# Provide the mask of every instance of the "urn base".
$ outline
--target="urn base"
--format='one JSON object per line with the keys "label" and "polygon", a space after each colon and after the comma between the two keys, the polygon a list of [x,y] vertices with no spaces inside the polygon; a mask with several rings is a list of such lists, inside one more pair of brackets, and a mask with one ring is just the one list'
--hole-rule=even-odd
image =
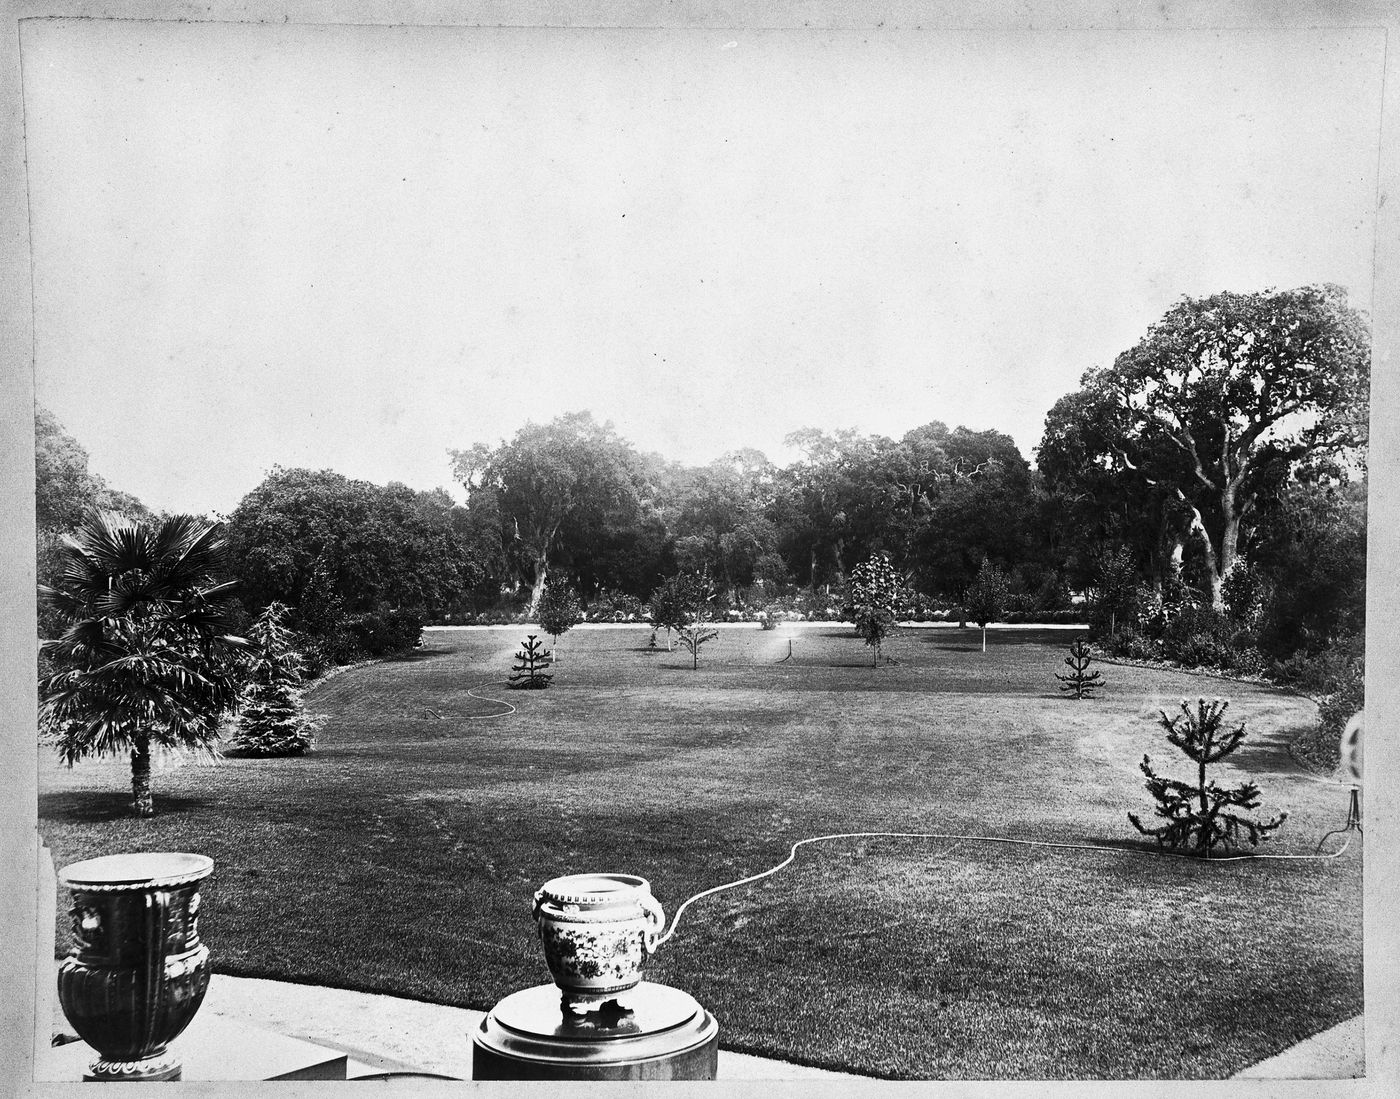
{"label": "urn base", "polygon": [[488,1014],[472,1038],[473,1080],[713,1080],[717,1070],[719,1025],[690,995],[664,985],[642,982],[595,1011],[580,1016],[561,1006],[560,990],[553,985],[540,986],[507,996]]}
{"label": "urn base", "polygon": [[176,1081],[181,1080],[181,1063],[168,1054],[161,1054],[137,1060],[123,1061],[100,1057],[93,1061],[83,1076],[85,1082],[131,1082]]}

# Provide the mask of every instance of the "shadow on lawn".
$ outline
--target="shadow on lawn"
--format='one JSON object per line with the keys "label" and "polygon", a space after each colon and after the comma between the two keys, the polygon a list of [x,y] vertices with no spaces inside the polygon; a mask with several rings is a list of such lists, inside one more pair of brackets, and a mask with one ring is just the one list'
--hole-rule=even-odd
{"label": "shadow on lawn", "polygon": [[[38,800],[38,817],[62,823],[93,824],[136,818],[133,813],[131,791],[89,790],[41,795]],[[207,807],[212,803],[205,798],[164,795],[157,789],[154,795],[156,816],[165,816],[189,812]]]}

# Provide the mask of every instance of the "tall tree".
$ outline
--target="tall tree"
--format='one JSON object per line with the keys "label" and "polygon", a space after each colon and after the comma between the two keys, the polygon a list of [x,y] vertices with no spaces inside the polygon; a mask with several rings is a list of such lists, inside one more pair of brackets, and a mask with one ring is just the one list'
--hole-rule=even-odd
{"label": "tall tree", "polygon": [[476,508],[484,495],[492,501],[501,524],[502,537],[532,589],[527,614],[534,616],[552,564],[560,552],[585,553],[591,540],[634,524],[644,514],[645,478],[641,461],[632,446],[617,435],[611,424],[598,425],[588,412],[566,414],[545,425],[526,424],[511,441],[492,450],[482,444],[451,452],[454,473],[468,490],[468,509]]}
{"label": "tall tree", "polygon": [[135,813],[152,816],[151,747],[208,749],[217,735],[220,717],[236,705],[239,683],[234,651],[246,643],[228,634],[230,582],[226,580],[224,544],[213,523],[184,515],[144,524],[123,520],[109,513],[93,513],[63,543],[63,571],[56,585],[42,592],[69,624],[60,638],[45,645],[54,670],[40,680],[40,723],[68,764],[91,755],[130,753]]}
{"label": "tall tree", "polygon": [[1183,298],[1108,370],[1089,371],[1083,385],[1105,395],[1118,425],[1111,453],[1095,455],[1111,467],[1131,470],[1181,503],[1189,536],[1200,552],[1212,606],[1223,608],[1222,584],[1240,549],[1241,528],[1260,501],[1303,460],[1341,453],[1359,460],[1367,440],[1370,339],[1365,318],[1348,304],[1343,288],[1326,285],[1248,294],[1225,292],[1201,299]]}

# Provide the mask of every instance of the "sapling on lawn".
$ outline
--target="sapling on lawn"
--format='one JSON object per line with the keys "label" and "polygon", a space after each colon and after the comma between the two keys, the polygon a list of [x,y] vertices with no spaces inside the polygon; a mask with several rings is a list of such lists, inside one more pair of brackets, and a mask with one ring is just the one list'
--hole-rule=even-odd
{"label": "sapling on lawn", "polygon": [[532,634],[527,636],[521,650],[515,654],[516,660],[512,673],[509,677],[509,687],[517,689],[540,689],[548,687],[553,676],[544,671],[552,662],[552,654],[538,641],[537,636]]}
{"label": "sapling on lawn", "polygon": [[1286,811],[1267,821],[1258,821],[1231,810],[1254,810],[1259,804],[1259,788],[1249,781],[1234,787],[1222,787],[1206,779],[1206,767],[1235,752],[1246,735],[1243,721],[1233,729],[1221,728],[1228,701],[1198,699],[1194,708],[1184,699],[1180,705],[1181,713],[1170,718],[1162,711],[1161,722],[1167,731],[1167,739],[1197,764],[1197,779],[1194,784],[1166,778],[1155,773],[1146,754],[1140,766],[1147,779],[1146,787],[1159,804],[1153,812],[1164,822],[1158,827],[1145,827],[1134,812],[1127,815],[1140,833],[1154,837],[1159,847],[1186,848],[1208,859],[1214,846],[1235,847],[1246,834],[1252,846],[1265,839],[1288,818]]}
{"label": "sapling on lawn", "polygon": [[1009,582],[1005,573],[984,558],[976,579],[965,593],[964,606],[966,614],[982,628],[982,651],[986,652],[986,627],[989,622],[998,620],[1004,615],[1009,591]]}
{"label": "sapling on lawn", "polygon": [[547,582],[537,607],[537,617],[540,625],[552,638],[557,649],[559,637],[583,619],[582,609],[577,597],[570,587],[552,580]]}
{"label": "sapling on lawn", "polygon": [[685,623],[678,628],[678,637],[684,647],[692,654],[692,669],[698,668],[698,653],[701,646],[718,636],[718,631],[707,626],[713,614],[711,605],[716,597],[715,585],[705,571],[687,576],[677,577],[677,601],[683,612],[681,616]]}
{"label": "sapling on lawn", "polygon": [[858,633],[872,649],[872,666],[878,666],[883,640],[897,626],[898,608],[906,596],[904,584],[885,554],[877,554],[856,567],[851,574],[849,594],[852,620]]}
{"label": "sapling on lawn", "polygon": [[1071,669],[1068,674],[1055,673],[1055,677],[1060,681],[1060,689],[1075,699],[1092,698],[1096,690],[1104,685],[1101,672],[1097,670],[1091,672],[1087,669],[1093,658],[1093,650],[1089,643],[1079,638],[1071,644],[1068,655],[1063,662]]}

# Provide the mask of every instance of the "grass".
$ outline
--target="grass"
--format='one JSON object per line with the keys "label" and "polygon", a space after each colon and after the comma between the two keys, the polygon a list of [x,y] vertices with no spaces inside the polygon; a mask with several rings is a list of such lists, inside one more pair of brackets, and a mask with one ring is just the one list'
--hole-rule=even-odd
{"label": "grass", "polygon": [[804,835],[861,830],[940,831],[1101,845],[1105,852],[927,840],[845,840],[808,847],[779,875],[696,902],[652,961],[648,977],[689,990],[719,1018],[725,1047],[873,1075],[906,1078],[1214,1078],[1226,1076],[1362,1010],[1361,838],[1338,860],[1203,863],[1146,854],[1125,813],[1152,808],[1136,765],[1147,751],[1159,768],[1184,777],[1190,764],[1166,743],[1155,716],[1184,696],[1224,694],[1251,734],[1219,780],[1249,775],[1263,787],[1263,814],[1289,808],[1292,817],[1261,851],[1304,855],[1346,816],[1346,792],[1299,769],[1286,745],[1316,719],[1311,702],[1258,685],[1226,683],[1158,669],[1104,667],[1107,687],[1096,700],[1067,701],[1053,680],[1072,632],[991,632],[983,655],[978,630],[903,630],[885,648],[899,662],[875,669],[847,628],[724,629],[692,671],[688,652],[647,651],[648,628],[569,632],[549,691],[478,690],[519,707],[514,715],[466,690],[506,675],[523,629],[432,632],[415,658],[354,669],[325,682],[308,701],[328,718],[314,753],[301,759],[185,764],[156,775],[157,818],[131,819],[123,765],[41,763],[41,826],[58,864],[120,850],[198,850],[217,862],[202,925],[221,972],[342,986],[476,1008],[548,978],[529,913],[532,891],[555,874],[602,869],[643,874],[669,913],[694,892],[771,867]]}

